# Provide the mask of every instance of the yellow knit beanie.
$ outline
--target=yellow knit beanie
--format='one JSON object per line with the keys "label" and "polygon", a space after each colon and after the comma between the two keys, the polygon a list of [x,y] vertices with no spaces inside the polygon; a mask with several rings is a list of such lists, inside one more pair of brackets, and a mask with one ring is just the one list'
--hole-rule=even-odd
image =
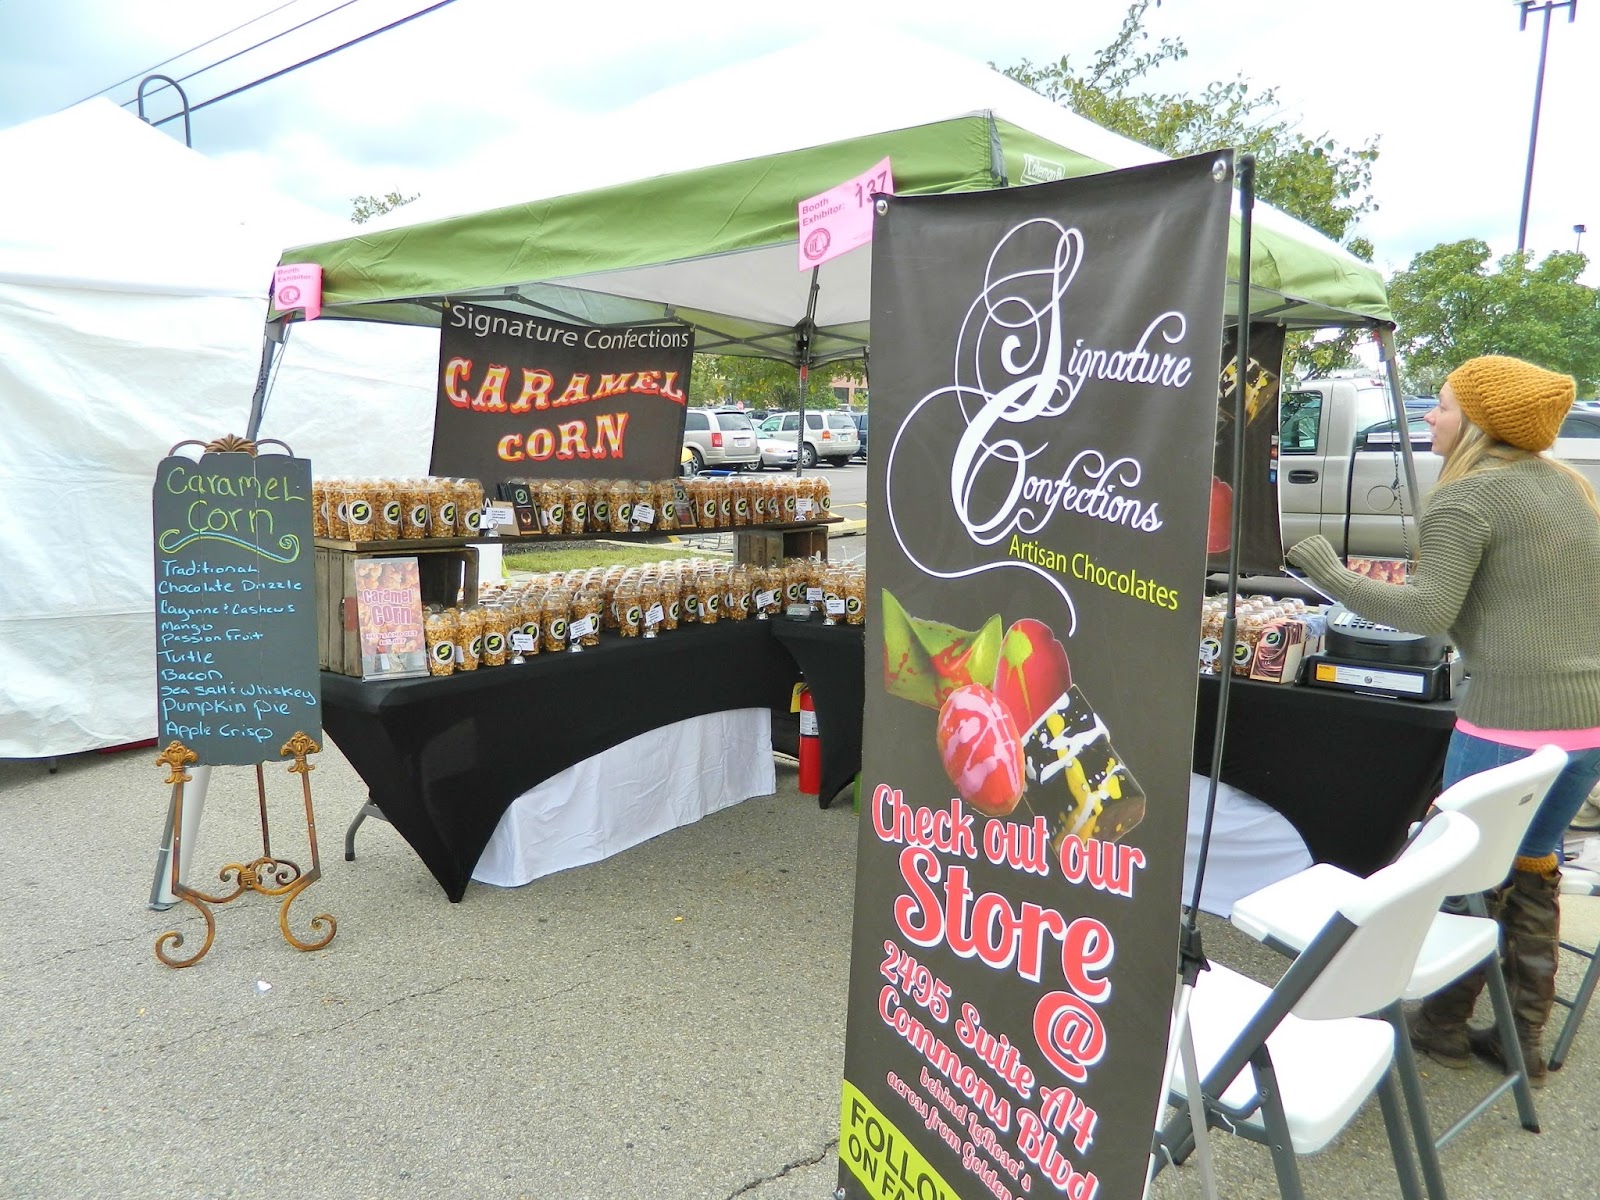
{"label": "yellow knit beanie", "polygon": [[1529,451],[1542,451],[1552,446],[1563,420],[1574,402],[1576,389],[1574,379],[1509,356],[1489,355],[1471,358],[1450,373],[1446,380],[1465,416],[1492,438]]}

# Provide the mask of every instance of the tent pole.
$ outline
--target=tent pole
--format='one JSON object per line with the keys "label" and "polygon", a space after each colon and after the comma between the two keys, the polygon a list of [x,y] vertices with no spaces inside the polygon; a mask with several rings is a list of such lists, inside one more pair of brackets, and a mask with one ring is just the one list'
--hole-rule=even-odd
{"label": "tent pole", "polygon": [[[1394,337],[1394,326],[1380,325],[1375,332],[1385,362],[1390,395],[1405,481],[1413,517],[1420,519],[1422,504],[1415,463],[1415,458],[1409,435],[1409,419],[1405,409],[1398,366],[1398,357]],[[1404,523],[1407,556],[1414,561],[1420,550],[1420,528],[1418,522]],[[1346,550],[1348,555],[1348,536]]]}
{"label": "tent pole", "polygon": [[819,290],[820,264],[812,268],[806,313],[796,330],[796,356],[799,373],[799,417],[797,433],[797,459],[795,471],[797,478],[803,476],[805,438],[806,432],[806,391],[811,362],[817,298]]}
{"label": "tent pole", "polygon": [[261,359],[245,435],[246,440],[256,440],[264,415],[269,384],[276,354],[276,347],[288,341],[289,323],[281,317],[266,323]]}

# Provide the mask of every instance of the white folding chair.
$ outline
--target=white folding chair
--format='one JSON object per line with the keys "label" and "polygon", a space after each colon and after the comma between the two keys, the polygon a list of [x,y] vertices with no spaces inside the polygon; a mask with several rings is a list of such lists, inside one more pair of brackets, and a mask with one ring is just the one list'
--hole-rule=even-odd
{"label": "white folding chair", "polygon": [[[1509,1090],[1514,1094],[1522,1126],[1536,1133],[1539,1127],[1499,958],[1499,926],[1488,914],[1483,893],[1506,880],[1519,844],[1548,789],[1568,757],[1556,747],[1547,746],[1520,760],[1462,779],[1439,796],[1424,830],[1446,812],[1469,819],[1480,832],[1476,849],[1447,880],[1447,895],[1465,896],[1469,913],[1441,912],[1435,915],[1402,993],[1382,1013],[1395,1029],[1397,1066],[1428,1191],[1433,1200],[1446,1200],[1446,1191],[1436,1152]],[[1491,1092],[1437,1138],[1432,1135],[1413,1050],[1407,1034],[1401,1002],[1425,997],[1481,966],[1485,969],[1495,1021],[1511,1069]],[[1319,864],[1235,902],[1232,924],[1258,940],[1290,954],[1299,953],[1360,877],[1327,864]]]}
{"label": "white folding chair", "polygon": [[[1584,947],[1562,940],[1561,948],[1588,961],[1588,966],[1578,988],[1572,997],[1555,996],[1556,1003],[1569,1011],[1548,1057],[1548,1070],[1561,1070],[1575,1035],[1600,980],[1600,946]],[[1563,866],[1560,887],[1561,896],[1600,896],[1600,873],[1588,869]]]}
{"label": "white folding chair", "polygon": [[[1200,974],[1188,1012],[1208,1125],[1270,1146],[1281,1196],[1288,1200],[1304,1200],[1296,1158],[1319,1151],[1338,1134],[1376,1089],[1404,1197],[1419,1200],[1419,1187],[1392,1074],[1396,1040],[1390,1024],[1365,1016],[1397,1003],[1452,876],[1477,845],[1478,831],[1467,817],[1445,812],[1432,819],[1399,859],[1365,879],[1355,879],[1331,914],[1274,987],[1266,987],[1215,963]],[[1193,1132],[1182,1108],[1161,1135],[1178,1160]],[[1185,1105],[1188,1082],[1179,1072],[1172,1103]]]}

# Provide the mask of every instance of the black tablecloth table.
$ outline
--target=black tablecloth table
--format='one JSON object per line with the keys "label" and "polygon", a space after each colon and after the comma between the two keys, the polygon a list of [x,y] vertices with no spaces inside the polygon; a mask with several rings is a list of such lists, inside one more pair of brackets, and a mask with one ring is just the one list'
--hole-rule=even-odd
{"label": "black tablecloth table", "polygon": [[820,807],[827,808],[840,792],[851,785],[861,767],[864,700],[864,626],[843,624],[826,625],[819,620],[797,623],[781,619],[770,622],[773,637],[792,655],[813,694],[821,753]]}
{"label": "black tablecloth table", "polygon": [[[1409,825],[1423,814],[1439,790],[1445,756],[1456,714],[1453,702],[1419,703],[1321,688],[1272,684],[1232,679],[1220,779],[1268,803],[1296,827],[1314,858],[1365,876],[1388,862],[1403,845]],[[1218,676],[1201,676],[1198,694],[1193,770],[1210,775],[1219,688]]]}
{"label": "black tablecloth table", "polygon": [[725,621],[712,626],[687,626],[652,639],[623,639],[611,634],[581,653],[541,654],[520,665],[489,668],[447,677],[369,682],[329,672],[322,673],[323,727],[369,788],[371,799],[423,861],[453,902],[461,899],[478,860],[505,810],[518,796],[564,769],[640,734],[683,719],[748,707],[787,709],[797,673],[793,661],[768,632],[769,622]]}

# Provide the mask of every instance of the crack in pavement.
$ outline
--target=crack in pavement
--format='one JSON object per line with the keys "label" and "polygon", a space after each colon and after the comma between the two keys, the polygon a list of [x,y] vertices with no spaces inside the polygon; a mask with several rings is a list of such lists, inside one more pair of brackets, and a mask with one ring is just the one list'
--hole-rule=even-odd
{"label": "crack in pavement", "polygon": [[787,1163],[774,1173],[754,1179],[729,1194],[727,1200],[750,1194],[760,1187],[784,1177],[793,1171],[818,1164],[825,1158],[837,1153],[838,1139],[834,1138],[827,1141],[816,1155]]}

